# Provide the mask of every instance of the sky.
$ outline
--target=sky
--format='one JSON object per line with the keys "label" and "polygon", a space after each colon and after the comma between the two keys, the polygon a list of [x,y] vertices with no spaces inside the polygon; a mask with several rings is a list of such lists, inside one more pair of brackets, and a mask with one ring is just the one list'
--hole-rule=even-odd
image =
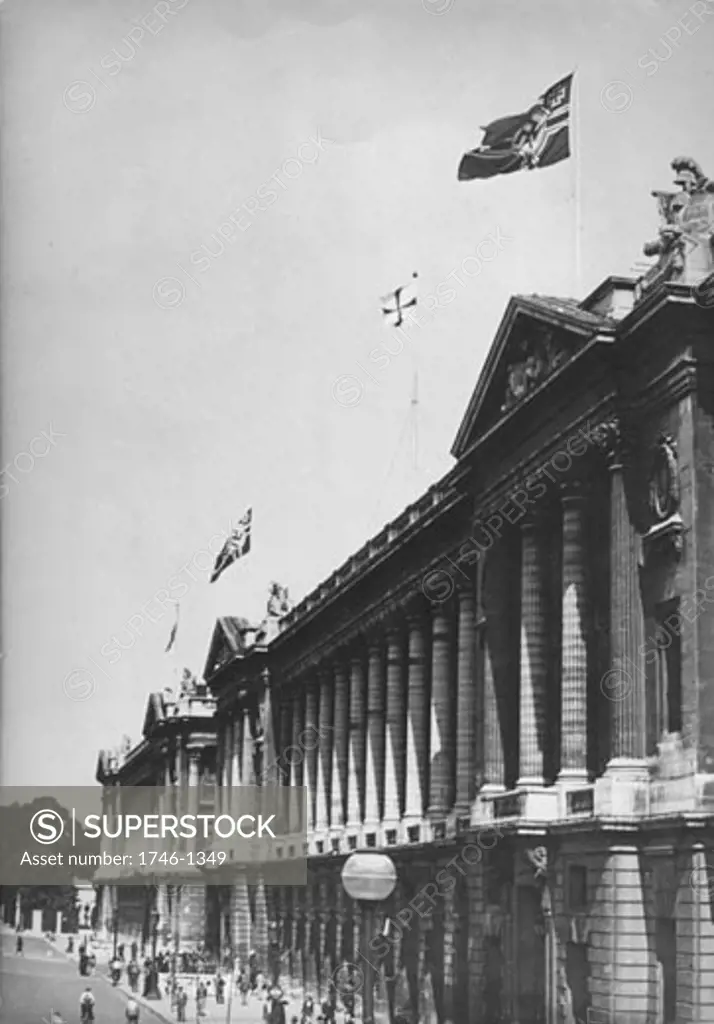
{"label": "sky", "polygon": [[[3,82],[1,284],[3,472],[0,481],[3,550],[1,782],[6,785],[93,785],[98,749],[140,737],[147,695],[172,683],[183,664],[201,674],[217,615],[263,618],[270,580],[280,581],[298,601],[453,464],[449,450],[510,295],[533,292],[582,298],[609,274],[628,273],[659,226],[651,189],[671,186],[670,159],[691,154],[714,175],[714,2],[518,0],[4,0],[0,9]],[[553,168],[479,182],[457,182],[458,159],[481,140],[480,125],[531,106],[544,89],[577,67],[574,156]],[[409,334],[400,354],[380,313],[380,298],[417,271],[420,297],[455,293]],[[254,513],[253,551],[210,585],[210,563],[227,531],[249,505]],[[463,263],[489,235],[498,252],[469,278]],[[181,597],[177,648],[163,653],[175,615],[164,593]],[[418,461],[412,465],[409,417],[418,419]]]}

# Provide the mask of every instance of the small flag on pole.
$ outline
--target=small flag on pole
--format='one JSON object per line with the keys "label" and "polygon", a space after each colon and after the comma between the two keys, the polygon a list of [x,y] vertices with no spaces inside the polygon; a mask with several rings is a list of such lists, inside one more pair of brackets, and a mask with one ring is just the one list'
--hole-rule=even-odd
{"label": "small flag on pole", "polygon": [[484,135],[481,145],[463,155],[458,170],[458,179],[462,181],[487,178],[524,169],[532,169],[550,166],[570,156],[570,116],[573,73],[551,86],[530,109],[523,113],[502,118],[483,127]]}
{"label": "small flag on pole", "polygon": [[249,552],[251,545],[252,508],[249,508],[240,519],[237,525],[231,532],[219,554],[218,554],[210,582],[215,582],[224,571],[234,562]]}
{"label": "small flag on pole", "polygon": [[168,642],[165,649],[165,653],[169,653],[174,645],[176,639],[179,622],[179,603],[175,601],[175,612],[176,610],[175,621],[171,630]]}
{"label": "small flag on pole", "polygon": [[[403,322],[405,309],[417,306],[417,300],[414,284],[409,284],[400,287],[385,296],[381,297],[380,302],[384,304],[393,303],[393,309],[388,306],[382,305],[382,315],[389,318],[392,326],[399,327]],[[413,281],[419,276],[415,271],[412,276]]]}

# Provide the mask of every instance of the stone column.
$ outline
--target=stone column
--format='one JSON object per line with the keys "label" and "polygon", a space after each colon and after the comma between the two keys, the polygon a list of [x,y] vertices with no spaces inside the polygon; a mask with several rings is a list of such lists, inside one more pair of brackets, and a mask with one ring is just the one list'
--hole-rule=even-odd
{"label": "stone column", "polygon": [[[305,703],[302,685],[299,681],[293,697],[292,732],[291,749],[285,753],[289,764],[290,777],[289,781],[290,787],[299,788],[305,786],[306,782],[304,764],[308,751],[308,744],[316,749],[317,739],[315,735],[305,733]],[[300,801],[291,805],[292,810],[290,828],[292,834],[296,834],[306,829],[308,823],[302,813],[297,813],[304,804]]]}
{"label": "stone column", "polygon": [[249,708],[243,708],[238,711],[239,719],[239,734],[241,738],[241,764],[240,783],[244,786],[252,786],[256,785],[254,756],[255,748],[251,720],[251,712]]}
{"label": "stone column", "polygon": [[380,642],[373,642],[369,648],[368,660],[366,762],[365,797],[365,829],[376,829],[381,821],[384,805],[385,738],[385,706],[383,656],[383,650]]}
{"label": "stone column", "polygon": [[[230,778],[229,787],[232,791],[240,785],[250,785],[253,777],[253,741],[250,731],[250,724],[247,717],[241,709],[233,709],[233,728],[230,732],[230,743],[232,743],[232,755],[230,755]],[[248,754],[248,764],[246,765],[243,759]],[[245,774],[246,782],[242,781]]]}
{"label": "stone column", "polygon": [[319,693],[318,684],[313,680],[307,683],[305,698],[305,767],[304,780],[308,789],[307,800],[308,819],[307,826],[308,830],[316,829],[317,798],[318,755],[320,734],[318,718],[319,710]]}
{"label": "stone column", "polygon": [[407,747],[405,782],[406,788],[404,806],[405,827],[420,822],[426,810],[428,795],[429,705],[429,681],[425,638],[426,620],[418,611],[408,618],[408,638]]}
{"label": "stone column", "polygon": [[350,697],[349,706],[349,755],[348,774],[347,827],[356,830],[360,828],[365,808],[365,791],[366,720],[365,683],[364,663],[361,654],[356,654],[351,661]]}
{"label": "stone column", "polygon": [[383,819],[385,828],[396,828],[399,823],[403,804],[406,731],[406,713],[405,672],[402,634],[396,623],[387,631],[386,729],[385,752],[385,787]]}
{"label": "stone column", "polygon": [[586,496],[583,486],[576,482],[570,482],[562,486],[562,591],[561,750],[559,782],[567,784],[586,783],[588,778],[587,767],[587,696],[588,662],[587,638],[589,617],[589,605],[585,511]]}
{"label": "stone column", "polygon": [[252,943],[252,935],[250,905],[247,881],[244,875],[238,875],[231,889],[230,915],[231,931],[231,943],[236,954],[246,961]]}
{"label": "stone column", "polygon": [[547,612],[546,608],[548,561],[544,533],[538,516],[527,518],[522,527],[520,680],[520,719],[518,787],[543,787],[545,782],[544,746],[546,718],[548,633]]}
{"label": "stone column", "polygon": [[216,746],[216,781],[214,802],[216,809],[216,814],[220,816],[224,791],[227,754],[226,743],[226,730],[227,726],[224,718],[218,718],[217,723]]}
{"label": "stone column", "polygon": [[334,698],[333,737],[332,784],[330,820],[331,829],[340,835],[346,821],[349,748],[349,679],[347,667],[339,662],[334,669]]}
{"label": "stone column", "polygon": [[454,748],[455,744],[452,675],[453,654],[452,647],[452,636],[449,614],[442,604],[434,609],[432,620],[432,676],[431,701],[429,816],[436,819],[445,818],[454,803]]}
{"label": "stone column", "polygon": [[[188,813],[192,815],[198,815],[199,811],[200,783],[201,783],[200,773],[201,747],[193,747],[188,749],[189,767],[188,765],[189,809]],[[198,833],[198,825],[197,827],[197,834],[194,838],[187,840],[188,847],[194,851],[201,849],[204,841]]]}
{"label": "stone column", "polygon": [[333,721],[334,706],[333,697],[333,682],[332,673],[324,670],[320,674],[319,723],[319,745],[316,823],[316,831],[324,833],[328,830],[330,822],[332,785],[338,786],[337,780],[332,780],[333,746],[334,746]]}
{"label": "stone column", "polygon": [[285,754],[286,749],[292,744],[292,722],[293,704],[292,697],[283,689],[281,693],[280,712],[280,736],[275,751],[279,774],[279,780],[282,785],[289,785],[290,781],[289,774],[289,766]]}
{"label": "stone column", "polygon": [[625,476],[625,453],[620,424],[616,419],[597,427],[596,436],[608,460],[610,475],[611,540],[610,559],[610,634],[612,669],[601,682],[601,690],[610,703],[611,721],[611,758],[607,767],[607,774],[615,772],[639,778],[646,774],[645,699],[645,675],[641,651],[644,629],[642,610],[639,592],[638,537],[629,515]]}
{"label": "stone column", "polygon": [[455,814],[460,817],[469,815],[476,788],[476,753],[477,733],[476,729],[477,689],[475,615],[475,597],[473,584],[458,588],[457,690],[456,753],[456,799]]}

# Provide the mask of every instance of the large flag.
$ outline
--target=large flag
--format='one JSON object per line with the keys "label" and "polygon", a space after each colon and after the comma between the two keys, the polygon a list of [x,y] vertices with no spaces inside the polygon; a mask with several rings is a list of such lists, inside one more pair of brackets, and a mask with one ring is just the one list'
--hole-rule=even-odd
{"label": "large flag", "polygon": [[215,582],[224,571],[234,562],[249,552],[251,545],[252,508],[249,508],[240,519],[237,525],[231,532],[219,554],[218,554],[210,582]]}
{"label": "large flag", "polygon": [[483,179],[524,169],[532,169],[550,166],[570,156],[570,116],[573,73],[572,73],[550,87],[528,111],[499,119],[482,128],[484,135],[481,145],[462,156],[458,171],[458,180]]}
{"label": "large flag", "polygon": [[176,611],[175,620],[171,630],[168,642],[165,649],[165,653],[169,653],[174,645],[176,639],[179,622],[179,603],[175,601]]}
{"label": "large flag", "polygon": [[[404,319],[404,311],[409,308],[417,306],[416,286],[412,283],[400,287],[379,299],[383,304],[393,303],[393,307],[382,305],[382,313],[394,327],[400,327]],[[415,271],[411,276],[414,282],[418,275]]]}

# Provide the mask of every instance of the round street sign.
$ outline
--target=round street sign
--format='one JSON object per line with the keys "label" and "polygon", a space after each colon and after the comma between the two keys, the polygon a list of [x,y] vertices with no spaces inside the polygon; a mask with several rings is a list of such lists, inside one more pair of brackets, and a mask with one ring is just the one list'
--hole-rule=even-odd
{"label": "round street sign", "polygon": [[373,901],[384,900],[390,896],[394,890],[397,878],[396,868],[392,860],[387,855],[372,853],[354,853],[348,858],[343,867],[341,875],[343,886],[348,895],[354,899]]}

